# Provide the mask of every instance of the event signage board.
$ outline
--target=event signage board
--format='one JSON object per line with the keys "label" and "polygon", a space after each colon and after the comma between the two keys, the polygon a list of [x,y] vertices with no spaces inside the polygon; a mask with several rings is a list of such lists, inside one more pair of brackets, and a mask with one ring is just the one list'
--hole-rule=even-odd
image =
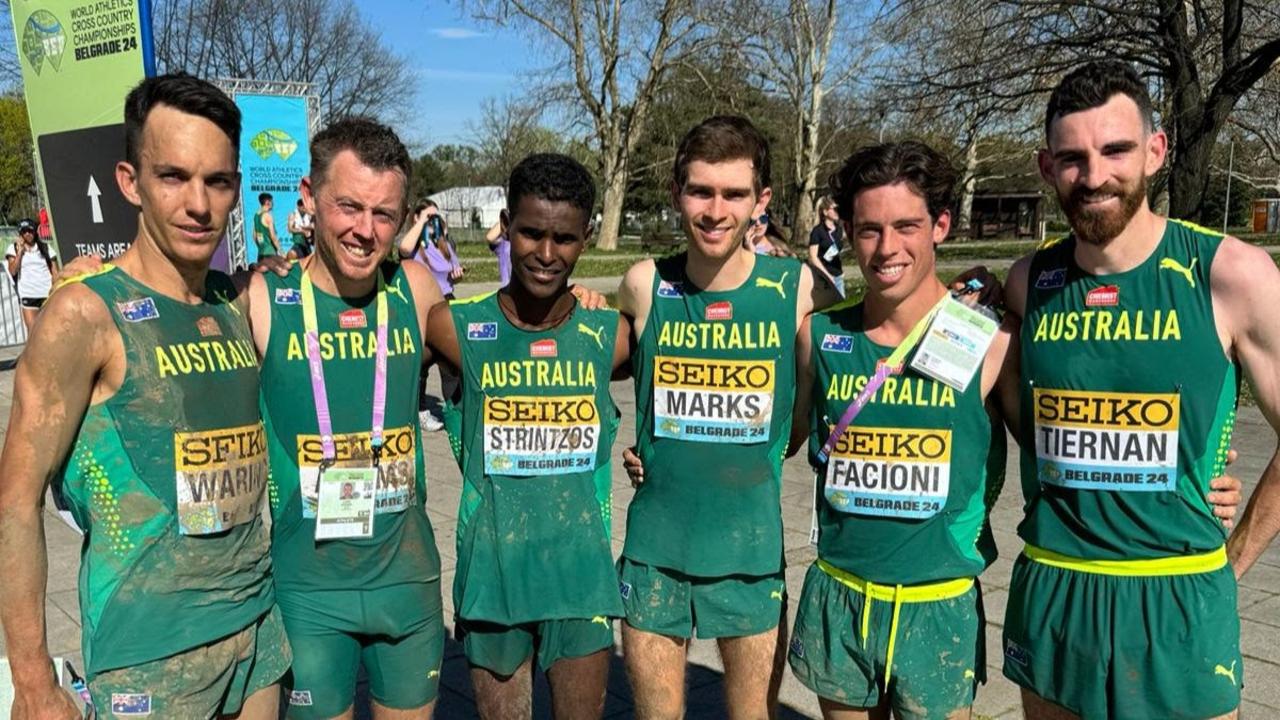
{"label": "event signage board", "polygon": [[[256,217],[261,210],[260,195],[266,193],[272,196],[273,206],[270,212],[282,254],[287,253],[292,245],[287,226],[288,217],[296,208],[300,180],[309,173],[309,115],[305,97],[284,95],[236,94],[235,101],[242,113],[242,128],[240,154],[241,184],[244,237],[247,262],[257,261],[259,250],[255,238]],[[269,240],[263,243],[269,248]]]}
{"label": "event signage board", "polygon": [[123,110],[125,96],[152,68],[149,0],[11,0],[10,6],[29,119],[49,203],[50,217],[60,256],[65,260],[85,252],[103,252],[112,257],[126,249],[136,235],[137,211],[121,197],[114,176],[114,163],[124,157]]}

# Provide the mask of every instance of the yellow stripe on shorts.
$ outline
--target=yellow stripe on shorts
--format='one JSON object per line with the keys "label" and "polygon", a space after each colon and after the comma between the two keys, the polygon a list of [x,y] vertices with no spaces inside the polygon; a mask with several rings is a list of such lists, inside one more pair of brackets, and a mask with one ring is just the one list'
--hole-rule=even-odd
{"label": "yellow stripe on shorts", "polygon": [[1048,566],[1080,572],[1115,576],[1138,577],[1168,576],[1198,574],[1216,571],[1226,566],[1228,561],[1225,546],[1203,554],[1149,559],[1121,560],[1088,560],[1064,555],[1030,545],[1026,545],[1023,552],[1029,559]]}

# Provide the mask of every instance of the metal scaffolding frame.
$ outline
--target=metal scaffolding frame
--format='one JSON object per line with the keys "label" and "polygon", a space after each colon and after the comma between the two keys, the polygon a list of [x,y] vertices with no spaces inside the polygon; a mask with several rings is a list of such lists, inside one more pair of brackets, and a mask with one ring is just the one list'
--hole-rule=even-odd
{"label": "metal scaffolding frame", "polygon": [[[301,97],[305,99],[308,115],[308,142],[318,131],[323,124],[319,96],[313,93],[313,84],[308,82],[225,78],[217,78],[210,81],[234,99],[241,94],[288,96]],[[244,210],[242,204],[238,204],[230,217],[227,231],[229,240],[230,256],[230,266],[232,270],[247,266],[247,252],[244,237]]]}

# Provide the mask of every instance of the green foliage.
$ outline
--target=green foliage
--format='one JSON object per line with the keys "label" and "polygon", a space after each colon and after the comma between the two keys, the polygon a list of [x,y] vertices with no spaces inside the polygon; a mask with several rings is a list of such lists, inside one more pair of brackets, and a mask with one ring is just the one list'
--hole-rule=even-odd
{"label": "green foliage", "polygon": [[0,96],[0,146],[6,149],[0,156],[0,224],[10,224],[17,216],[34,215],[33,200],[36,192],[32,164],[32,142],[25,103],[19,95]]}

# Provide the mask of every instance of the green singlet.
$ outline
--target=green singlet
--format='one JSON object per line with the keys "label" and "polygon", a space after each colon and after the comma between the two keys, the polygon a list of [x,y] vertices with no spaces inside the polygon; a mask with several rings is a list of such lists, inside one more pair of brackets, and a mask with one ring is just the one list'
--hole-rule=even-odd
{"label": "green singlet", "polygon": [[1209,552],[1222,546],[1225,532],[1206,499],[1210,480],[1222,472],[1235,418],[1238,378],[1234,365],[1225,355],[1214,323],[1209,271],[1222,236],[1171,219],[1157,248],[1144,263],[1126,272],[1102,276],[1087,275],[1074,261],[1074,238],[1041,248],[1032,259],[1021,339],[1023,452],[1022,475],[1027,515],[1018,532],[1031,545],[1071,557],[1095,560],[1159,558]]}
{"label": "green singlet", "polygon": [[164,658],[241,631],[269,611],[274,603],[268,535],[258,509],[267,474],[267,454],[257,401],[259,378],[257,358],[246,321],[228,298],[234,293],[228,276],[210,271],[203,304],[177,302],[139,283],[119,268],[80,281],[104,301],[122,338],[127,366],[122,384],[113,396],[88,408],[63,474],[64,490],[78,525],[85,529],[79,582],[84,654],[88,677]]}
{"label": "green singlet", "polygon": [[271,244],[269,231],[262,218],[266,211],[261,210],[254,215],[254,227],[253,236],[258,252],[259,257],[275,254],[275,250]]}
{"label": "green singlet", "polygon": [[543,620],[621,616],[622,612],[609,539],[611,488],[610,455],[619,417],[609,391],[618,315],[615,310],[586,310],[578,306],[559,327],[534,331],[514,326],[499,307],[497,292],[453,303],[450,307],[462,354],[462,464],[464,482],[457,533],[457,569],[453,602],[460,618],[510,625]]}
{"label": "green singlet", "polygon": [[[430,523],[425,511],[426,487],[415,394],[406,389],[417,387],[421,370],[420,331],[410,285],[399,265],[386,263],[380,269],[386,279],[388,308],[387,397],[385,427],[372,538],[315,540],[317,470],[323,456],[307,360],[300,287],[303,269],[296,263],[286,277],[265,274],[271,308],[271,332],[262,366],[262,404],[272,471],[269,486],[273,511],[272,550],[280,592],[373,590],[404,583],[421,583],[439,578],[440,563]],[[318,329],[337,454],[336,467],[367,467],[371,465],[370,435],[376,347],[375,291],[362,298],[340,298],[315,289]],[[406,608],[404,623],[413,623],[426,608]]]}
{"label": "green singlet", "polygon": [[[980,372],[962,394],[909,368],[910,358],[902,370],[888,377],[833,449],[829,464],[818,471],[826,499],[819,501],[819,557],[838,568],[875,583],[911,585],[977,576],[995,559],[996,549],[986,515],[1002,487],[1006,454],[1003,428],[994,432],[982,398]],[[810,445],[811,461],[825,442],[830,430],[893,348],[874,343],[864,332],[863,304],[845,305],[811,316],[814,409]]]}
{"label": "green singlet", "polygon": [[645,469],[645,481],[630,504],[624,556],[633,561],[698,577],[775,574],[783,569],[783,552],[780,504],[781,466],[789,436],[795,389],[796,302],[802,266],[793,260],[756,255],[752,273],[737,290],[709,291],[695,287],[685,276],[685,252],[656,262],[649,315],[634,355],[638,451]]}

